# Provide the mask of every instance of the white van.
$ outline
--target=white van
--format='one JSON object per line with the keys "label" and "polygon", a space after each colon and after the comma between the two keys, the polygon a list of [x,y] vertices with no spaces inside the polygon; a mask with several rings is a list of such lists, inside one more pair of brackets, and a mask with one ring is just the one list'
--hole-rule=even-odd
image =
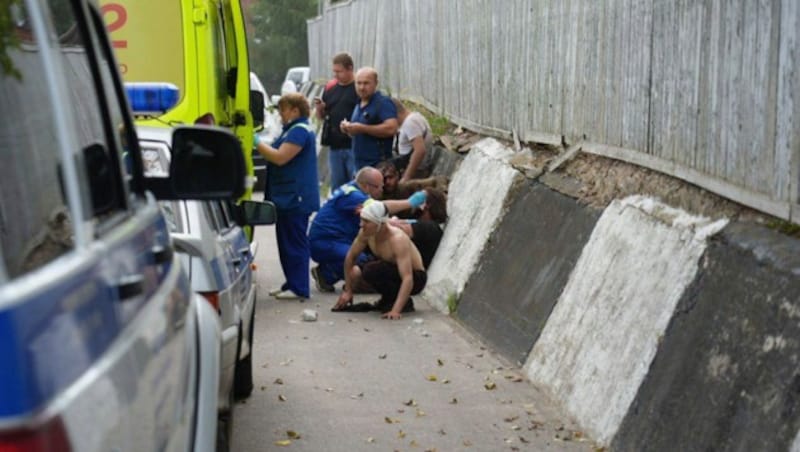
{"label": "white van", "polygon": [[[288,92],[299,92],[302,85],[310,80],[310,68],[306,66],[301,67],[293,67],[288,69],[285,77],[284,84],[281,91],[282,96]],[[294,85],[293,90],[290,90],[288,82]]]}

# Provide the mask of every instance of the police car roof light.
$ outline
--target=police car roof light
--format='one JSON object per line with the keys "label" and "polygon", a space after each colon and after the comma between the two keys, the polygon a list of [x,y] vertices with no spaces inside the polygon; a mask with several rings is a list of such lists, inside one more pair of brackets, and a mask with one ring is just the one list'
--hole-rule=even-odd
{"label": "police car roof light", "polygon": [[174,84],[163,82],[133,82],[131,83],[125,83],[126,92],[134,114],[163,113],[174,107],[178,103],[180,92],[178,87]]}

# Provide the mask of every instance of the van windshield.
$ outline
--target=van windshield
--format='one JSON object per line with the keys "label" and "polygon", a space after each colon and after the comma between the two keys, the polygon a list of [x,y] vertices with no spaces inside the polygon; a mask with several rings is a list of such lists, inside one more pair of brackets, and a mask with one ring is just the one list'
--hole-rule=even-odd
{"label": "van windshield", "polygon": [[184,51],[181,9],[181,0],[100,0],[103,17],[111,37],[112,43],[124,82],[166,82],[174,84],[179,88],[182,98],[185,92],[184,85],[185,73],[183,51]]}

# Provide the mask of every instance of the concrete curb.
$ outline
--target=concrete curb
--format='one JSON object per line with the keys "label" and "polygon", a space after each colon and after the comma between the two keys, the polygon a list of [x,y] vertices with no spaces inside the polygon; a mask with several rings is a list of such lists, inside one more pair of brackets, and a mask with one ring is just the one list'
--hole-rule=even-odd
{"label": "concrete curb", "polygon": [[[800,242],[758,226],[707,220],[639,195],[615,201],[600,214],[534,180],[529,182],[508,164],[513,152],[492,139],[479,141],[452,177],[448,206],[451,218],[429,273],[429,283],[422,297],[443,313],[457,305],[454,316],[496,350],[524,367],[531,381],[557,401],[597,443],[618,450],[800,450]],[[539,181],[554,177],[548,172]]]}

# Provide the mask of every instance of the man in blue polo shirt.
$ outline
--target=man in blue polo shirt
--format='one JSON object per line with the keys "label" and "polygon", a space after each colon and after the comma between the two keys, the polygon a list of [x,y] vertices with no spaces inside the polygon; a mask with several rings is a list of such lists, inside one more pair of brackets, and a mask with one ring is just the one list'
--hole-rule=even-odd
{"label": "man in blue polo shirt", "polygon": [[392,157],[392,145],[394,137],[398,129],[397,113],[396,108],[390,98],[377,91],[378,81],[378,75],[375,69],[370,67],[365,67],[358,70],[355,77],[356,90],[360,100],[353,112],[350,121],[344,120],[339,124],[342,131],[352,137],[352,146],[357,170],[366,166],[373,166]]}

